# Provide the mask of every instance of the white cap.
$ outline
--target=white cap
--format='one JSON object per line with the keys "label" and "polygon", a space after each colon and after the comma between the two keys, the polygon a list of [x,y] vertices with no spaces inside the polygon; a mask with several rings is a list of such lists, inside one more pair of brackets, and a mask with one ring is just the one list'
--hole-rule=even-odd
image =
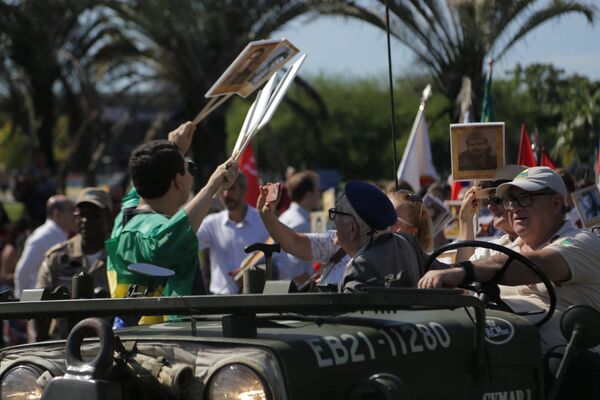
{"label": "white cap", "polygon": [[507,197],[509,191],[511,187],[517,187],[529,192],[533,192],[548,188],[561,195],[565,204],[567,204],[567,189],[560,175],[550,168],[541,166],[542,167],[532,167],[525,170],[520,173],[510,182],[502,184],[498,187],[496,192],[498,197]]}

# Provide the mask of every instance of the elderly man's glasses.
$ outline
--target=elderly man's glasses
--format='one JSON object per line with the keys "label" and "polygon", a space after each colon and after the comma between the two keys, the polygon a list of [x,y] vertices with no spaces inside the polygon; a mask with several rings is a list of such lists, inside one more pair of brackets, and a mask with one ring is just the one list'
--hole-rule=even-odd
{"label": "elderly man's glasses", "polygon": [[510,210],[515,208],[515,206],[523,208],[531,206],[534,197],[538,196],[551,195],[557,194],[554,192],[540,192],[538,193],[522,193],[516,196],[509,196],[502,199],[502,204],[506,210]]}
{"label": "elderly man's glasses", "polygon": [[187,158],[185,160],[187,161],[188,169],[188,173],[189,171],[190,175],[195,176],[199,173],[198,168],[196,164],[191,159]]}
{"label": "elderly man's glasses", "polygon": [[335,208],[330,208],[328,211],[329,216],[328,214],[330,220],[333,221],[335,220],[337,215],[342,215],[349,216],[354,218],[354,215],[349,213],[343,212],[340,211]]}

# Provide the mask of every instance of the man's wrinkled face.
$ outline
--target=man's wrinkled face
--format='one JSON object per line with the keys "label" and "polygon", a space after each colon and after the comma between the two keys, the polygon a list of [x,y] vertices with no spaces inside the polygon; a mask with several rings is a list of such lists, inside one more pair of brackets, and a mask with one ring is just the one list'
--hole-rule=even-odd
{"label": "man's wrinkled face", "polygon": [[348,245],[352,243],[354,231],[357,227],[355,223],[355,217],[346,214],[351,214],[349,202],[344,194],[336,203],[336,210],[344,214],[336,214],[335,217],[334,222],[337,233],[337,237],[336,244],[340,245],[343,248],[347,248]]}
{"label": "man's wrinkled face", "polygon": [[242,206],[244,202],[244,197],[247,190],[236,181],[231,187],[223,192],[223,200],[228,210],[232,210],[237,209]]}
{"label": "man's wrinkled face", "polygon": [[520,188],[514,187],[509,191],[508,198],[515,199],[524,194],[533,194],[530,199],[531,204],[525,207],[517,201],[511,201],[510,212],[510,220],[515,233],[529,244],[537,244],[540,240],[545,239],[552,233],[548,231],[549,227],[553,225],[554,217],[550,212],[555,201],[556,194],[547,193],[543,191],[537,192],[528,192]]}
{"label": "man's wrinkled face", "polygon": [[474,156],[480,156],[484,155],[487,151],[488,149],[488,145],[486,140],[484,139],[471,139],[467,140],[467,148],[468,152]]}

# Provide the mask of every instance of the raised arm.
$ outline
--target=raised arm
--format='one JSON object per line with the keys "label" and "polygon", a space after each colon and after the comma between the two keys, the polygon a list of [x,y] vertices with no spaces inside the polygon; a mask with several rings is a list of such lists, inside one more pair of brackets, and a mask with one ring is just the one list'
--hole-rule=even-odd
{"label": "raised arm", "polygon": [[[474,240],[474,225],[473,221],[475,213],[478,211],[478,200],[476,199],[477,187],[472,187],[464,195],[459,214],[459,240]],[[474,253],[474,247],[464,247],[457,249],[456,262],[467,261]]]}
{"label": "raised arm", "polygon": [[213,197],[219,190],[228,188],[234,183],[239,171],[239,164],[235,161],[230,160],[218,166],[209,179],[208,183],[184,206],[185,211],[194,232],[197,232],[212,203]]}
{"label": "raised arm", "polygon": [[[218,166],[211,176],[208,182],[184,207],[193,231],[197,232],[212,203],[212,200],[216,193],[231,186],[235,180],[239,171],[239,166],[237,162],[229,159],[228,161]],[[193,123],[188,121],[169,133],[168,136],[169,141],[175,142],[184,156],[190,148],[194,133],[196,128]]]}
{"label": "raised arm", "polygon": [[307,236],[294,231],[284,224],[279,221],[275,214],[275,204],[266,202],[267,189],[266,186],[261,186],[257,203],[257,208],[259,211],[264,225],[271,236],[276,242],[280,243],[282,249],[286,252],[306,261],[311,261],[313,257],[311,249],[311,243]]}

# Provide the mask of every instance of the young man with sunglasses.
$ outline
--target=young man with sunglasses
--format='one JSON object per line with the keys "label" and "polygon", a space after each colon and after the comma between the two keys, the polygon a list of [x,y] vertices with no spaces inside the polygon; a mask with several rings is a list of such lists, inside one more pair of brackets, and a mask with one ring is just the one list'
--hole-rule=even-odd
{"label": "young man with sunglasses", "polygon": [[[513,181],[500,185],[497,190],[497,196],[501,198],[504,208],[508,210],[512,228],[518,236],[516,243],[520,252],[538,266],[555,285],[557,300],[557,310],[552,319],[540,328],[542,339],[542,350],[546,352],[555,346],[565,343],[559,327],[561,312],[572,305],[587,304],[600,310],[600,239],[593,233],[576,228],[566,217],[567,191],[561,177],[548,167],[532,167],[518,174]],[[503,300],[515,311],[530,312],[541,312],[549,307],[548,294],[539,277],[517,260],[512,262],[499,283],[516,287],[516,294],[504,296]],[[508,259],[506,255],[496,255],[476,262],[462,262],[459,266],[442,271],[429,271],[419,282],[420,288],[452,287],[471,281],[490,282]],[[539,313],[526,318],[539,320]]]}
{"label": "young man with sunglasses", "polygon": [[111,238],[106,241],[108,279],[112,297],[125,297],[132,284],[147,286],[147,278],[128,270],[128,265],[136,263],[149,263],[173,270],[175,274],[171,277],[154,282],[158,289],[154,295],[177,296],[203,292],[199,271],[197,231],[209,208],[213,197],[219,190],[232,184],[238,173],[237,162],[229,161],[217,167],[206,185],[188,202],[196,166],[183,156],[190,147],[195,127],[190,121],[169,133],[169,140],[158,140],[143,144],[133,151],[129,161],[129,171],[135,188],[122,200],[122,210],[116,218]]}

